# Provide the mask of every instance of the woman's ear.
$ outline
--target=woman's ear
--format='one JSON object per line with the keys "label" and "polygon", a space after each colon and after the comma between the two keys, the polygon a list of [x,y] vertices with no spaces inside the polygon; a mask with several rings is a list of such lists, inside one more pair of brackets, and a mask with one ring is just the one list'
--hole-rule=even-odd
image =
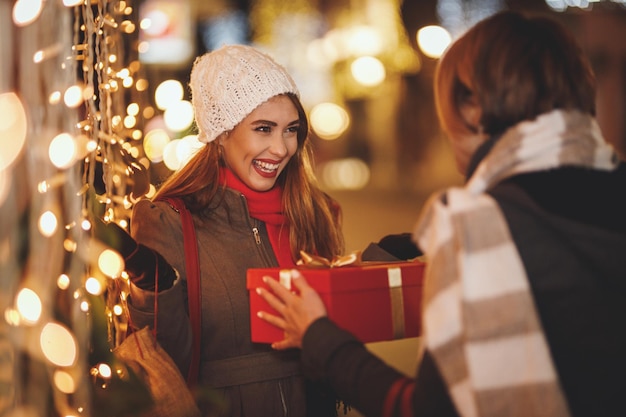
{"label": "woman's ear", "polygon": [[215,139],[218,145],[222,146],[229,136],[229,132],[227,131],[226,131],[217,136],[216,139]]}

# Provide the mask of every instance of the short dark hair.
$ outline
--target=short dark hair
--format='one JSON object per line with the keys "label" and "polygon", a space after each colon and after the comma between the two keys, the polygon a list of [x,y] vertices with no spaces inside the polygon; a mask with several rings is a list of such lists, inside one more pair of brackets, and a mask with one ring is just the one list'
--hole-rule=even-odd
{"label": "short dark hair", "polygon": [[595,116],[595,78],[588,60],[573,35],[560,23],[545,16],[532,16],[505,10],[478,23],[451,45],[438,64],[435,80],[435,95],[438,113],[445,131],[462,133],[476,130],[464,121],[459,110],[470,97],[480,106],[482,113],[480,123],[483,133],[492,135],[501,133],[508,128],[524,120],[531,120],[543,113],[556,109],[575,109]]}

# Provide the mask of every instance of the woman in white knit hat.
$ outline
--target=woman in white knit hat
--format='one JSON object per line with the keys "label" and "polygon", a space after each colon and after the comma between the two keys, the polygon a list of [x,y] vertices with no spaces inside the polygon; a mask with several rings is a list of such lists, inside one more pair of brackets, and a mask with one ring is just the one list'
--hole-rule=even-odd
{"label": "woman in white knit hat", "polygon": [[[293,267],[301,250],[331,258],[343,252],[339,206],[317,187],[313,172],[306,114],[299,100],[299,92],[291,76],[270,57],[249,46],[231,44],[197,58],[192,69],[190,83],[199,139],[206,144],[191,160],[164,183],[153,200],[140,200],[134,208],[131,225],[132,235],[142,249],[126,259],[132,282],[129,307],[134,326],[138,328],[152,324],[155,274],[158,278],[158,339],[185,375],[190,364],[191,334],[187,312],[186,273],[180,215],[164,199],[181,198],[192,214],[198,242],[201,297],[201,347],[198,385],[215,389],[228,408],[219,415],[240,416],[335,416],[335,398],[317,382],[305,382],[301,373],[297,351],[277,352],[267,345],[251,343],[246,278],[246,269],[265,267]],[[157,251],[180,275],[159,266],[156,274],[145,270],[155,264],[154,256],[135,260],[147,248]]]}

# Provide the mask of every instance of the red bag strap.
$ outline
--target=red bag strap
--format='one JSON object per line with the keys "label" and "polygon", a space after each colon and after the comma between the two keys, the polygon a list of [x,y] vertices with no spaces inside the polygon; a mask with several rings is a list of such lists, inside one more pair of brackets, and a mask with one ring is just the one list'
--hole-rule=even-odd
{"label": "red bag strap", "polygon": [[391,417],[393,416],[397,406],[398,399],[401,398],[402,394],[405,389],[412,382],[409,378],[403,377],[398,379],[392,384],[387,392],[385,400],[383,406],[383,417]]}
{"label": "red bag strap", "polygon": [[170,204],[181,216],[186,267],[187,283],[189,314],[193,337],[192,356],[187,378],[188,386],[192,387],[196,385],[198,380],[200,357],[201,317],[200,267],[198,256],[198,249],[195,230],[191,214],[181,198],[165,198]]}

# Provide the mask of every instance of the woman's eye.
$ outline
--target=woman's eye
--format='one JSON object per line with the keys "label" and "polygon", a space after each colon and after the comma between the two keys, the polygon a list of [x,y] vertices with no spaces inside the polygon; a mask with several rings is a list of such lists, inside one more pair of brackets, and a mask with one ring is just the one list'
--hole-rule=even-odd
{"label": "woman's eye", "polygon": [[299,129],[299,126],[291,126],[286,129],[286,132],[291,133],[297,133]]}
{"label": "woman's eye", "polygon": [[267,132],[267,133],[271,132],[271,127],[269,126],[259,126],[254,130],[261,132]]}

